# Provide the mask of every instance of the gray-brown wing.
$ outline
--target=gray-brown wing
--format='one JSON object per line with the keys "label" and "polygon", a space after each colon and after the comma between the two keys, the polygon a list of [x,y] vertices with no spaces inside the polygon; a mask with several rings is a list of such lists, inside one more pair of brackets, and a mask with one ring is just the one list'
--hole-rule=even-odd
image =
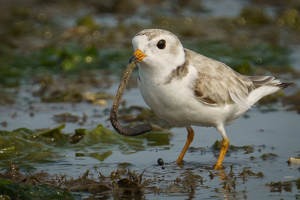
{"label": "gray-brown wing", "polygon": [[257,88],[264,85],[272,86],[276,86],[281,83],[279,80],[273,80],[276,79],[272,76],[247,76],[247,78],[248,78],[252,81],[254,86],[256,87],[254,88]]}
{"label": "gray-brown wing", "polygon": [[[255,89],[253,83],[249,77],[241,75],[230,68],[226,65],[222,63],[217,61],[201,55],[189,50],[185,49],[189,63],[197,69],[198,73],[198,79],[195,85],[195,95],[202,101],[208,104],[221,106],[225,104],[236,103],[246,106],[251,106],[247,104],[247,96],[251,91]],[[263,81],[258,79],[257,81]]]}

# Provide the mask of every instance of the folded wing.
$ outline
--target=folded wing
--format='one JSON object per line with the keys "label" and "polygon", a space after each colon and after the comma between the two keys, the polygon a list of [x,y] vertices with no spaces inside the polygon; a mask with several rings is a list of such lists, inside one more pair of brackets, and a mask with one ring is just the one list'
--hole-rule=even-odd
{"label": "folded wing", "polygon": [[198,72],[198,79],[195,84],[195,88],[194,90],[196,97],[204,103],[215,106],[222,106],[226,104],[236,103],[242,106],[248,107],[250,108],[254,102],[248,102],[247,98],[248,94],[257,88],[265,85],[272,86],[277,86],[281,82],[275,79],[271,76],[246,76],[239,74],[223,63],[217,61],[201,55],[189,50],[185,49],[188,59],[190,63],[189,64],[194,66]]}

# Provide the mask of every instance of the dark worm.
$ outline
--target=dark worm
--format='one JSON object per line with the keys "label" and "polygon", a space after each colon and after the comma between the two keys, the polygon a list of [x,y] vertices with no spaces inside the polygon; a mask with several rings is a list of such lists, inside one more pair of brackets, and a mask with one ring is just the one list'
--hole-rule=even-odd
{"label": "dark worm", "polygon": [[123,94],[126,87],[130,78],[132,71],[136,66],[136,61],[132,61],[127,65],[122,77],[121,82],[118,89],[113,105],[111,109],[110,120],[112,125],[117,132],[123,135],[128,136],[135,136],[143,134],[152,130],[152,126],[150,125],[141,125],[131,128],[127,127],[123,127],[118,121],[118,108],[122,99]]}

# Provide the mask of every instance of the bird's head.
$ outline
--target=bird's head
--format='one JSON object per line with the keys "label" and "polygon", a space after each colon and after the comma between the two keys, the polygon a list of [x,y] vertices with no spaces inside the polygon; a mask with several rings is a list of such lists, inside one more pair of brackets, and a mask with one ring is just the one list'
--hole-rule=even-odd
{"label": "bird's head", "polygon": [[185,55],[183,48],[178,38],[172,33],[168,31],[160,29],[147,29],[140,32],[133,38],[132,43],[135,51],[130,61],[137,61],[140,67],[152,67],[156,68],[167,67],[171,67],[173,68],[178,66],[183,63],[184,63]]}

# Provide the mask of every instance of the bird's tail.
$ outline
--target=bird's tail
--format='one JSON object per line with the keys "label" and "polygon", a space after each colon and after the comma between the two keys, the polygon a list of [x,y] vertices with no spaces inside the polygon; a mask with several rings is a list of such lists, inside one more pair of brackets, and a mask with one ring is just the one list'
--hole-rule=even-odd
{"label": "bird's tail", "polygon": [[281,83],[275,86],[279,87],[281,89],[285,89],[286,88],[290,85],[294,83]]}
{"label": "bird's tail", "polygon": [[247,98],[248,102],[252,104],[252,105],[262,98],[263,97],[276,92],[287,87],[293,83],[283,83],[271,76],[249,76],[248,78],[252,81],[255,88],[254,90],[250,92]]}

